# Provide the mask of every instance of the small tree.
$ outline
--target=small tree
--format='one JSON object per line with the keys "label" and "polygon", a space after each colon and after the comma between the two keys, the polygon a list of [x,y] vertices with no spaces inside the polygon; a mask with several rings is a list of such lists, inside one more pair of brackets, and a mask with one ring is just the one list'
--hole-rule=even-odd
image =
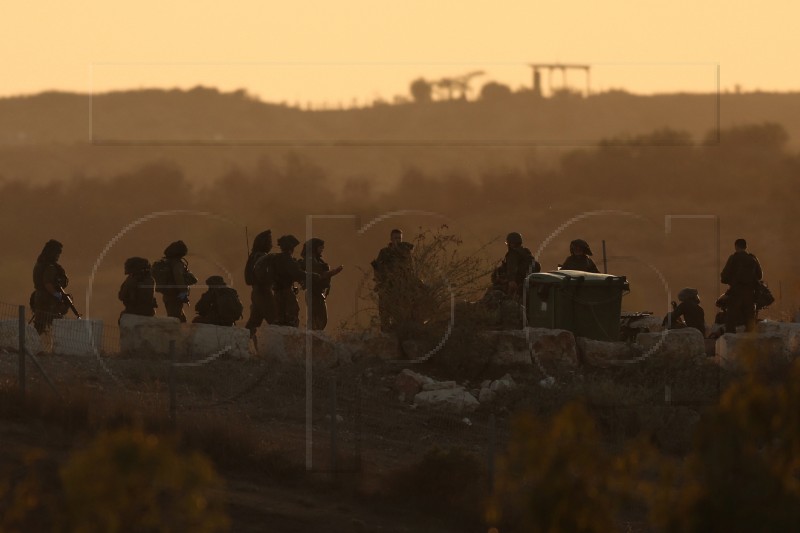
{"label": "small tree", "polygon": [[507,85],[492,81],[491,81],[483,85],[480,94],[480,98],[483,100],[492,101],[501,100],[509,97],[513,94],[511,88]]}
{"label": "small tree", "polygon": [[410,92],[413,98],[416,103],[426,103],[432,101],[432,84],[423,78],[418,78],[411,83],[410,88]]}

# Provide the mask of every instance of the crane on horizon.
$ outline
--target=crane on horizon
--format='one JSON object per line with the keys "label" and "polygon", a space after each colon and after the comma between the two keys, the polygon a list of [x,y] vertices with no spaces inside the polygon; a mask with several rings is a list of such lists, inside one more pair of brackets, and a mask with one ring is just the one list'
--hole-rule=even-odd
{"label": "crane on horizon", "polygon": [[447,91],[447,100],[453,100],[453,91],[459,91],[458,99],[466,99],[467,95],[471,90],[470,83],[473,78],[485,75],[485,71],[473,71],[463,75],[452,77],[447,77],[431,82],[435,88]]}

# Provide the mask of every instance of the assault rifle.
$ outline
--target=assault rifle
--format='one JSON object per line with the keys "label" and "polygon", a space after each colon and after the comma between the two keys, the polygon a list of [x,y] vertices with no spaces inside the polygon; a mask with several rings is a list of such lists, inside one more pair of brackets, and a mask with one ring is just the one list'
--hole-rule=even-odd
{"label": "assault rifle", "polygon": [[58,287],[58,291],[62,294],[62,303],[66,304],[66,305],[73,313],[77,319],[83,318],[75,306],[71,295],[67,293],[60,287]]}

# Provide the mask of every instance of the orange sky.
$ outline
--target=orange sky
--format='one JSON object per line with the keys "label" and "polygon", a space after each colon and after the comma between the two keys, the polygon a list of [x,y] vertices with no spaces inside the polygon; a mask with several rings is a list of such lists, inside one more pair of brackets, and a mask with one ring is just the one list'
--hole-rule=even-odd
{"label": "orange sky", "polygon": [[[53,89],[85,92],[144,87],[190,87],[201,84],[228,90],[243,88],[265,100],[337,105],[349,105],[408,93],[409,82],[420,75],[430,79],[482,69],[487,73],[472,84],[476,90],[488,80],[499,80],[515,88],[532,84],[528,62],[592,63],[592,90],[623,88],[636,92],[715,91],[718,64],[722,89],[799,90],[800,78],[792,68],[800,46],[800,34],[794,27],[800,17],[800,3],[789,1],[742,2],[728,1],[525,1],[466,2],[406,0],[394,3],[358,0],[287,2],[241,1],[140,1],[127,3],[90,0],[66,2],[4,2],[0,24],[1,96],[24,94]],[[577,89],[586,87],[582,73],[569,72],[568,83]]]}

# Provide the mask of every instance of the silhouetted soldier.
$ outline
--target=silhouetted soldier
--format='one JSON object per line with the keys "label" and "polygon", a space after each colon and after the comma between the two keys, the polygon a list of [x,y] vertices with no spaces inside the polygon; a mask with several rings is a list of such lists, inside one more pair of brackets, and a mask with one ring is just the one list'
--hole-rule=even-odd
{"label": "silhouetted soldier", "polygon": [[306,303],[311,315],[311,328],[315,330],[322,330],[326,327],[328,318],[327,313],[326,299],[330,291],[330,277],[339,273],[344,267],[340,266],[332,271],[322,256],[326,244],[322,239],[312,238],[304,244],[301,254],[300,268],[306,269],[310,255],[311,271],[319,276],[319,279],[312,279],[311,289],[306,288]]}
{"label": "silhouetted soldier", "polygon": [[35,289],[30,301],[34,314],[34,327],[40,335],[49,328],[55,318],[61,318],[67,310],[63,289],[67,287],[68,281],[65,271],[58,262],[63,248],[63,244],[55,240],[49,240],[44,246],[33,269],[33,281]]}
{"label": "silhouetted soldier", "polygon": [[[256,264],[272,250],[272,237],[271,230],[267,230],[258,234],[254,239],[251,251],[245,267],[245,284],[252,286],[251,297],[250,315],[245,326],[251,333],[251,338],[255,339],[256,331],[263,321],[273,325],[276,319],[276,306],[272,283],[268,276],[258,276],[255,270]],[[261,263],[260,267],[267,268],[267,263]]]}
{"label": "silhouetted soldier", "polygon": [[163,301],[167,316],[177,318],[182,322],[186,322],[186,317],[183,311],[183,306],[189,303],[189,286],[197,283],[197,279],[189,270],[185,257],[188,253],[188,247],[181,239],[167,246],[164,251],[164,257],[153,266],[153,273],[157,283],[157,291],[162,293]]}
{"label": "silhouetted soldier", "polygon": [[374,270],[375,290],[378,295],[378,307],[382,332],[393,331],[400,323],[404,322],[411,311],[416,285],[413,281],[416,277],[413,271],[413,265],[412,254],[413,244],[404,242],[402,231],[394,228],[390,233],[390,243],[379,251],[377,258],[370,263]]}
{"label": "silhouetted soldier", "polygon": [[[495,275],[499,283],[499,288],[504,291],[507,295],[519,300],[522,296],[525,280],[529,273],[534,272],[538,272],[541,270],[540,266],[529,249],[523,246],[523,239],[521,234],[517,232],[512,232],[507,235],[506,239],[507,251],[501,264],[496,271]],[[505,279],[505,285],[504,289],[502,283]]]}
{"label": "silhouetted soldier", "polygon": [[558,266],[560,270],[573,270],[594,273],[600,273],[597,267],[589,256],[593,255],[587,242],[581,239],[577,239],[570,242],[570,256],[566,258],[562,265]]}
{"label": "silhouetted soldier", "polygon": [[124,262],[124,271],[127,277],[121,286],[118,296],[126,308],[119,315],[129,314],[153,317],[157,306],[155,295],[155,281],[151,272],[151,265],[147,259],[140,257],[131,257]]}
{"label": "silhouetted soldier", "polygon": [[[294,250],[300,244],[298,239],[292,235],[284,235],[278,239],[278,245],[281,251],[277,254],[270,254],[273,258],[271,262],[271,267],[273,274],[277,312],[276,325],[299,327],[299,305],[296,298],[297,288],[294,283],[303,283],[306,279],[306,272],[300,262],[293,257]],[[341,271],[342,267],[321,274],[311,273],[312,283],[318,283],[323,278],[327,279]]]}
{"label": "silhouetted soldier", "polygon": [[243,306],[240,301],[236,290],[226,285],[225,281],[221,276],[215,275],[206,279],[207,291],[200,298],[195,306],[196,316],[192,323],[199,323],[230,327],[242,316]]}
{"label": "silhouetted soldier", "polygon": [[684,288],[678,294],[679,305],[672,301],[673,309],[665,318],[664,323],[670,329],[676,329],[681,327],[680,319],[683,318],[683,324],[687,327],[698,329],[705,338],[705,330],[704,311],[700,306],[700,301],[698,291],[692,288]]}
{"label": "silhouetted soldier", "polygon": [[727,305],[725,330],[729,333],[736,333],[736,326],[745,325],[747,331],[755,330],[755,316],[756,312],[755,293],[759,282],[762,278],[762,269],[755,255],[746,252],[747,244],[744,239],[737,239],[734,244],[735,251],[728,259],[721,273],[721,282],[730,286]]}

